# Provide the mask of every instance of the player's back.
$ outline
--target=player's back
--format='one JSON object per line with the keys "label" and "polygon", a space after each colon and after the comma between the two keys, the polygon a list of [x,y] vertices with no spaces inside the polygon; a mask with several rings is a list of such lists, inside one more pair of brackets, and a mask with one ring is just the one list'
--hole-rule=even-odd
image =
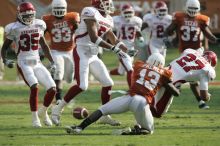
{"label": "player's back", "polygon": [[154,96],[160,87],[167,83],[171,80],[171,76],[172,74],[170,70],[153,66],[153,67],[141,61],[137,61],[134,65],[134,71],[132,81],[132,85],[129,92],[132,96],[136,94],[144,96],[148,101],[148,103],[151,103],[153,99]]}
{"label": "player's back", "polygon": [[44,20],[47,26],[47,32],[49,33],[51,40],[51,49],[57,50],[60,51],[67,51],[72,50],[74,45],[73,40],[73,35],[77,27],[77,23],[80,21],[79,18],[79,14],[75,12],[69,12],[71,13],[67,13],[63,18],[56,18],[55,16],[51,15],[47,15],[43,16],[43,20]]}
{"label": "player's back", "polygon": [[215,71],[202,55],[200,51],[199,53],[197,50],[190,49],[186,49],[179,58],[176,59],[170,63],[172,74],[173,72],[173,83],[176,84],[178,83],[179,84],[187,82],[200,81],[200,80],[203,76],[207,77],[212,78],[213,74],[215,74]]}
{"label": "player's back", "polygon": [[209,17],[205,16],[206,15],[198,14],[197,16],[193,17],[189,17],[186,13],[182,12],[176,12],[173,17],[175,23],[177,27],[177,33],[179,37],[179,49],[181,52],[189,48],[196,49],[200,48],[202,44],[201,43],[200,34],[201,36],[201,30],[204,30],[207,25],[208,27],[209,23]]}
{"label": "player's back", "polygon": [[15,41],[16,45],[17,55],[18,60],[28,59],[32,59],[39,58],[39,55],[38,50],[40,46],[39,44],[40,36],[41,38],[44,34],[44,30],[46,29],[46,25],[43,21],[39,19],[35,19],[32,24],[28,25],[25,25],[21,23],[18,21],[9,24],[5,27],[6,37],[11,40]]}
{"label": "player's back", "polygon": [[105,16],[107,17],[102,16],[98,10],[96,8],[92,7],[86,7],[82,10],[81,15],[81,20],[78,29],[76,31],[76,43],[77,45],[88,46],[97,46],[93,43],[92,43],[90,38],[88,34],[87,26],[84,20],[88,19],[92,19],[96,21],[97,28],[99,38],[100,37],[104,37],[104,36],[109,30],[113,28],[113,20],[111,16],[109,15]]}

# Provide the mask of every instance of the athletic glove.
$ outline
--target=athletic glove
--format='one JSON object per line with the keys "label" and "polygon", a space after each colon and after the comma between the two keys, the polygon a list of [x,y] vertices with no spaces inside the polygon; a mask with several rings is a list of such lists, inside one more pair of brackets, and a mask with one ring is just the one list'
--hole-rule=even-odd
{"label": "athletic glove", "polygon": [[128,55],[119,48],[114,46],[111,50],[117,54],[120,58],[126,58],[127,56]]}
{"label": "athletic glove", "polygon": [[173,46],[169,39],[168,38],[164,38],[166,39],[163,39],[163,41],[166,47],[169,48]]}
{"label": "athletic glove", "polygon": [[3,63],[9,68],[14,68],[15,64],[15,62],[13,60],[5,59],[4,58]]}
{"label": "athletic glove", "polygon": [[129,50],[127,54],[131,57],[136,56],[138,52],[138,50]]}
{"label": "athletic glove", "polygon": [[140,48],[143,48],[145,45],[144,38],[142,37],[140,37],[136,39],[137,46]]}

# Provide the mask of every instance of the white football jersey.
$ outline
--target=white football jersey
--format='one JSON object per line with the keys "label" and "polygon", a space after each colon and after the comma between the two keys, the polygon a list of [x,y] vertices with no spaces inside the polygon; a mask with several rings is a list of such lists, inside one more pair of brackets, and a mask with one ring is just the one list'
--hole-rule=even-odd
{"label": "white football jersey", "polygon": [[39,42],[40,38],[44,35],[44,30],[46,29],[46,25],[44,21],[39,19],[35,19],[31,25],[25,25],[19,22],[19,21],[12,23],[8,24],[5,28],[6,37],[11,40],[12,40],[16,43],[17,57],[18,60],[33,59],[39,59],[39,51],[38,53],[40,46]]}
{"label": "white football jersey", "polygon": [[154,48],[159,49],[165,47],[165,45],[163,41],[164,37],[162,36],[164,36],[164,32],[171,23],[172,21],[172,16],[170,15],[166,15],[163,19],[159,19],[155,14],[153,14],[149,13],[151,14],[146,14],[143,18],[143,23],[147,23],[149,28],[150,34],[150,36],[149,47],[153,49]]}
{"label": "white football jersey", "polygon": [[94,46],[98,47],[93,43],[92,43],[90,38],[88,34],[87,27],[84,21],[86,19],[94,19],[96,21],[98,30],[98,36],[102,38],[109,30],[112,30],[113,26],[113,20],[111,16],[109,15],[108,15],[105,17],[103,17],[97,9],[93,7],[85,7],[82,11],[81,16],[81,20],[78,29],[76,31],[76,43],[77,45],[90,46]]}
{"label": "white football jersey", "polygon": [[129,20],[131,21],[126,21],[124,17],[122,16],[115,16],[113,17],[114,25],[114,31],[116,31],[116,34],[119,40],[123,42],[129,49],[134,49],[134,42],[136,37],[136,33],[137,31],[141,31],[142,23],[142,19],[136,16],[133,17]]}
{"label": "white football jersey", "polygon": [[181,56],[170,63],[171,68],[173,75],[173,82],[174,84],[179,83],[191,82],[198,81],[200,82],[200,90],[208,90],[208,82],[216,77],[216,74],[214,69],[206,60],[199,51],[191,49],[186,49],[181,55]]}

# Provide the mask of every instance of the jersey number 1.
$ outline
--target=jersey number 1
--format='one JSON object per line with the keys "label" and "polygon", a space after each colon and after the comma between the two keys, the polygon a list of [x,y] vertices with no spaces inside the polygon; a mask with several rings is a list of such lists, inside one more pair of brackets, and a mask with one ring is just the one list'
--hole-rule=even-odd
{"label": "jersey number 1", "polygon": [[[154,71],[150,70],[150,71],[146,69],[142,69],[140,72],[140,77],[136,82],[142,85],[146,88],[151,91],[154,90],[154,89],[157,85],[160,78],[160,74]],[[144,79],[146,78],[149,78],[149,80]]]}

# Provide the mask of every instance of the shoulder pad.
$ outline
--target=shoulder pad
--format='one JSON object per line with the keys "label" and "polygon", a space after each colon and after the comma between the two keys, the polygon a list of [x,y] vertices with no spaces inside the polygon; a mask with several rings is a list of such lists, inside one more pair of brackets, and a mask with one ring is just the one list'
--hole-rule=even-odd
{"label": "shoulder pad", "polygon": [[82,10],[81,17],[94,18],[95,16],[95,14],[97,10],[95,8],[91,7],[86,7]]}

